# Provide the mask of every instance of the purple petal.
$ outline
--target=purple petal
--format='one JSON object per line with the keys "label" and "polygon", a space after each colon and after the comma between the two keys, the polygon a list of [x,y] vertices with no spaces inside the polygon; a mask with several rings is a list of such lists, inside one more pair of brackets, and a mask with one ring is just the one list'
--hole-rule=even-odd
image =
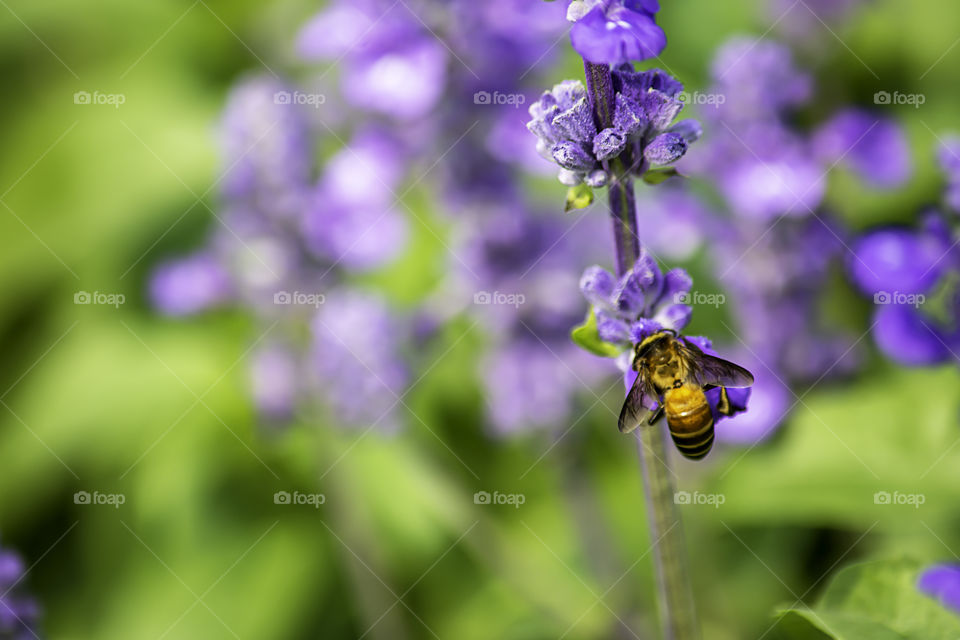
{"label": "purple petal", "polygon": [[843,162],[873,186],[891,188],[902,185],[909,177],[911,172],[910,151],[905,133],[896,121],[858,109],[848,109],[839,113],[816,133],[813,144],[816,154],[827,164]]}
{"label": "purple petal", "polygon": [[598,311],[596,315],[598,335],[603,342],[620,343],[629,341],[630,337],[630,328],[627,322],[612,316],[603,311]]}
{"label": "purple petal", "polygon": [[652,319],[642,318],[630,325],[630,341],[636,344],[638,344],[648,337],[660,331],[664,328],[660,323]]}
{"label": "purple petal", "polygon": [[650,127],[657,132],[667,130],[684,106],[682,102],[659,91],[651,90],[643,96],[640,103],[643,109],[646,120],[650,123]]}
{"label": "purple petal", "polygon": [[617,285],[616,280],[611,273],[599,266],[593,265],[585,270],[580,280],[580,289],[584,296],[593,306],[603,308],[612,308],[614,291]]}
{"label": "purple petal", "polygon": [[703,130],[699,121],[692,119],[687,119],[679,122],[670,127],[669,132],[675,133],[682,136],[688,145],[694,143],[702,136]]}
{"label": "purple petal", "polygon": [[553,124],[564,138],[578,142],[589,144],[597,134],[597,130],[593,117],[593,113],[588,100],[584,96],[568,109],[558,114],[553,120]]}
{"label": "purple petal", "polygon": [[618,156],[624,149],[626,145],[626,135],[614,128],[607,128],[600,132],[593,140],[593,151],[597,160],[602,161]]}
{"label": "purple petal", "polygon": [[228,299],[232,291],[232,282],[229,274],[223,266],[209,254],[200,253],[189,257],[163,264],[156,269],[152,276],[149,287],[151,300],[154,306],[164,313],[175,316],[192,314],[217,305]]}
{"label": "purple petal", "polygon": [[918,578],[917,588],[922,592],[938,600],[946,606],[956,611],[960,611],[960,567],[948,564],[932,565],[923,571]]}
{"label": "purple petal", "polygon": [[902,305],[886,305],[878,308],[874,318],[873,336],[879,348],[890,358],[905,365],[920,366],[935,364],[945,361],[951,355],[944,337],[939,330],[914,307]]}
{"label": "purple petal", "polygon": [[614,127],[622,131],[628,135],[634,135],[640,133],[646,128],[647,124],[643,110],[636,102],[620,93],[617,93],[615,99],[615,107],[613,123]]}
{"label": "purple petal", "polygon": [[571,42],[575,50],[585,59],[595,64],[618,65],[625,62],[639,61],[658,56],[666,46],[666,35],[649,14],[621,7],[614,8],[609,16],[602,6],[597,6],[575,23],[571,30]]}
{"label": "purple petal", "polygon": [[664,133],[653,140],[644,150],[644,157],[653,164],[664,165],[672,163],[681,158],[687,152],[687,143],[683,137],[676,133]]}
{"label": "purple petal", "polygon": [[596,159],[586,151],[577,143],[568,141],[562,141],[553,146],[552,155],[555,161],[562,167],[571,171],[584,172],[592,170],[597,164]]}
{"label": "purple petal", "polygon": [[868,295],[874,295],[879,292],[912,294],[928,292],[940,279],[945,270],[950,266],[947,251],[949,247],[938,237],[906,229],[890,228],[869,233],[859,239],[853,246],[848,266],[855,284]]}

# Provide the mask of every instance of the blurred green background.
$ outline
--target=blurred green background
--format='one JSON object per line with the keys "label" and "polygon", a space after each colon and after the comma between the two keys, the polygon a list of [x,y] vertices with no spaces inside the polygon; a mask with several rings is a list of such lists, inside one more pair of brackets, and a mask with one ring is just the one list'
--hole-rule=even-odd
{"label": "blurred green background", "polygon": [[[398,437],[361,436],[307,420],[278,431],[258,424],[249,398],[245,358],[257,332],[240,312],[221,312],[183,321],[160,318],[145,304],[144,283],[153,264],[196,246],[215,222],[217,163],[214,129],[230,83],[246,71],[289,64],[291,36],[318,5],[302,1],[207,0],[168,2],[2,0],[0,4],[0,53],[4,98],[0,103],[0,226],[0,544],[18,550],[32,567],[24,583],[43,605],[43,634],[53,638],[654,638],[652,566],[635,451],[612,427],[620,389],[583,400],[587,415],[564,439],[536,434],[501,442],[482,434],[484,400],[467,372],[483,344],[479,336],[461,341],[416,385],[407,402],[429,427],[412,418]],[[955,367],[903,371],[870,354],[864,375],[846,384],[801,393],[792,417],[773,440],[751,450],[721,450],[700,466],[677,462],[679,488],[725,495],[723,506],[689,505],[682,512],[706,639],[771,638],[774,608],[815,601],[836,569],[861,559],[907,553],[920,562],[955,559],[960,545],[959,376]],[[821,29],[801,60],[816,69],[823,114],[844,103],[870,104],[879,89],[926,94],[923,108],[894,107],[910,134],[917,170],[907,190],[878,196],[842,175],[831,184],[828,205],[855,229],[884,221],[908,221],[940,191],[931,153],[941,132],[959,128],[960,5],[951,1],[889,2],[868,3],[852,23]],[[692,89],[705,87],[713,49],[733,33],[764,34],[770,22],[760,3],[664,0],[661,21],[671,40],[664,60]],[[876,491],[924,494],[922,507],[874,505]],[[523,506],[473,504],[477,491],[525,495]],[[119,307],[73,303],[77,291],[123,294]],[[277,491],[325,495],[321,506],[274,504]],[[74,104],[77,91],[124,95],[121,106]],[[77,491],[124,495],[121,506],[75,504]],[[866,306],[842,296],[844,318],[866,331]],[[722,324],[695,318],[691,332],[723,337]],[[581,74],[572,56],[556,78]],[[453,326],[438,358],[466,328]]]}

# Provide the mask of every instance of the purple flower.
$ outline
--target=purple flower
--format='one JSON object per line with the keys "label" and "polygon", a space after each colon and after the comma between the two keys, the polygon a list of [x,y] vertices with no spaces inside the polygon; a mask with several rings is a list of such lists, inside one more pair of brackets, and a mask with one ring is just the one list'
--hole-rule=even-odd
{"label": "purple flower", "polygon": [[0,637],[16,640],[25,640],[38,637],[38,627],[39,608],[35,600],[24,593],[20,583],[25,578],[25,566],[18,554],[5,549],[0,549],[0,594],[0,629]]}
{"label": "purple flower", "polygon": [[738,37],[728,41],[718,51],[712,66],[713,85],[711,93],[724,97],[719,109],[705,109],[705,115],[716,115],[728,123],[734,121],[749,122],[776,116],[791,108],[804,103],[810,97],[812,86],[810,76],[796,68],[790,50],[781,44],[767,40],[757,42],[754,38]]}
{"label": "purple flower", "polygon": [[938,158],[940,166],[947,179],[947,186],[945,196],[946,203],[955,213],[960,213],[960,137],[952,136],[946,139],[940,147],[938,154]]}
{"label": "purple flower", "polygon": [[920,574],[916,587],[923,593],[938,600],[943,605],[960,613],[960,566],[953,564],[939,564],[928,567]]}
{"label": "purple flower", "polygon": [[759,157],[752,154],[745,154],[739,159],[729,158],[727,168],[722,170],[720,187],[730,206],[731,210],[742,216],[762,220],[784,215],[797,216],[806,216],[816,209],[822,200],[826,190],[825,177],[819,164],[802,154],[788,151],[771,149],[774,155]]}
{"label": "purple flower", "polygon": [[894,188],[902,185],[910,177],[911,167],[909,146],[904,132],[897,122],[890,119],[874,115],[864,110],[852,108],[841,111],[817,131],[813,143],[816,155],[826,164],[844,163],[871,185],[880,188]]}
{"label": "purple flower", "polygon": [[250,372],[252,391],[255,403],[261,414],[271,421],[289,420],[294,414],[301,378],[298,361],[291,349],[283,345],[272,344],[261,348],[254,354]]}
{"label": "purple flower", "polygon": [[681,302],[690,289],[692,281],[683,269],[674,269],[664,274],[652,257],[644,251],[631,270],[618,279],[599,266],[589,267],[582,276],[580,286],[582,293],[591,304],[596,315],[598,331],[602,341],[618,344],[625,349],[632,343],[638,343],[650,335],[666,328],[680,332],[689,321],[691,308]]}
{"label": "purple flower", "polygon": [[232,296],[233,288],[231,277],[224,267],[207,252],[201,252],[191,256],[162,264],[153,272],[149,285],[149,295],[154,306],[164,313],[175,316],[192,314],[217,305],[227,300]]}
{"label": "purple flower", "polygon": [[307,60],[334,60],[343,64],[342,89],[344,96],[353,106],[372,111],[403,121],[419,119],[431,111],[443,94],[447,74],[448,50],[420,20],[417,7],[410,7],[407,3],[351,2],[340,0],[323,10],[308,23],[298,38],[297,51]]}
{"label": "purple flower", "polygon": [[312,369],[317,378],[313,389],[347,426],[365,428],[376,426],[379,430],[391,432],[399,426],[396,414],[401,406],[399,399],[409,379],[407,369],[399,355],[399,349],[407,332],[402,323],[378,297],[350,291],[336,291],[329,295],[312,322],[313,343],[311,351]]}
{"label": "purple flower", "polygon": [[225,171],[221,187],[224,198],[230,203],[243,202],[276,219],[290,220],[298,216],[308,191],[314,162],[309,142],[310,134],[302,106],[292,101],[295,89],[270,77],[255,77],[244,81],[231,91],[221,125],[221,144]]}
{"label": "purple flower", "polygon": [[659,3],[655,0],[574,0],[568,10],[568,19],[575,22],[571,30],[571,41],[574,49],[585,59],[595,64],[607,64],[612,66],[637,61],[641,61],[658,56],[666,46],[666,37],[663,31],[655,22],[655,15],[659,10]]}
{"label": "purple flower", "polygon": [[532,119],[527,126],[538,138],[537,151],[561,166],[560,180],[565,184],[575,185],[585,181],[592,186],[607,184],[608,178],[604,161],[623,155],[626,162],[639,176],[645,172],[649,162],[668,165],[683,156],[691,143],[699,137],[699,126],[692,121],[673,122],[684,105],[676,96],[682,91],[682,85],[660,69],[638,72],[629,69],[613,71],[613,80],[616,93],[612,127],[598,131],[584,85],[577,81],[566,81],[555,86],[528,108]]}

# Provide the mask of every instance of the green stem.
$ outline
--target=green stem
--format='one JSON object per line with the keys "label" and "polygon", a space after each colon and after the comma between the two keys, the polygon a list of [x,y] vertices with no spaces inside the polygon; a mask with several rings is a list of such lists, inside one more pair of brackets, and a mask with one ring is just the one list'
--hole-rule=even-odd
{"label": "green stem", "polygon": [[[667,457],[666,434],[660,425],[639,429],[639,452],[657,582],[661,624],[664,640],[697,640],[700,636],[687,565],[687,557],[679,513],[674,498],[675,493]],[[628,169],[632,163],[629,149],[621,157],[611,160],[605,168],[610,172],[609,202],[613,225],[618,275],[623,275],[633,266],[640,254],[633,179]],[[588,90],[598,129],[611,127],[614,101],[613,83],[609,67],[585,62]]]}

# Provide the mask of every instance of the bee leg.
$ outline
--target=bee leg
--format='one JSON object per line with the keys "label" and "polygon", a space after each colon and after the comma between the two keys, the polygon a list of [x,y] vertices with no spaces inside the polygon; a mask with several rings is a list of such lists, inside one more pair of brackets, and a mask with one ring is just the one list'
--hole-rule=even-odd
{"label": "bee leg", "polygon": [[720,386],[720,397],[717,406],[717,411],[722,415],[729,416],[733,415],[733,410],[728,395],[726,387]]}
{"label": "bee leg", "polygon": [[664,409],[662,405],[657,408],[655,412],[653,412],[647,422],[649,426],[656,423],[664,414]]}

